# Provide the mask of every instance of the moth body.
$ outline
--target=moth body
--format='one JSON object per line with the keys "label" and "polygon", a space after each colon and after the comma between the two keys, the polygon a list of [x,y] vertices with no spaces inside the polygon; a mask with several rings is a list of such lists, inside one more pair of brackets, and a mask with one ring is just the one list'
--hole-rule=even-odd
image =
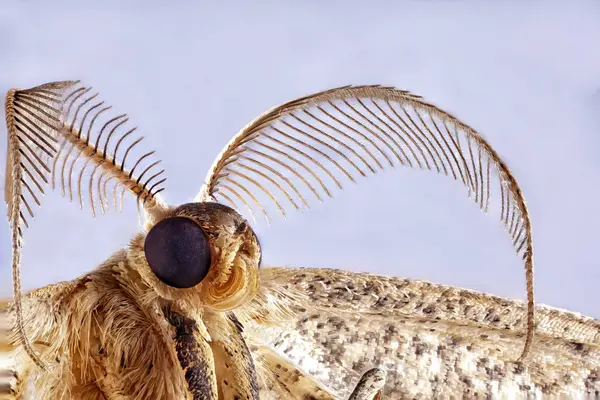
{"label": "moth body", "polygon": [[[62,81],[8,92],[5,101],[8,143],[5,195],[12,234],[12,265],[14,300],[11,307],[11,372],[0,371],[0,394],[23,399],[320,399],[443,398],[560,395],[576,396],[599,395],[600,323],[588,317],[538,306],[534,298],[532,225],[522,190],[506,163],[477,131],[443,110],[406,91],[380,85],[346,86],[315,93],[269,109],[245,126],[228,142],[211,167],[194,202],[177,206],[167,205],[160,196],[166,179],[154,152],[140,151],[141,139],[125,114],[117,114],[77,81]],[[241,212],[271,220],[269,205],[283,215],[333,196],[346,185],[394,165],[438,172],[462,184],[473,201],[484,211],[497,206],[500,218],[524,267],[527,296],[525,303],[425,282],[324,269],[263,268],[260,241]],[[23,237],[47,188],[60,188],[61,195],[88,205],[94,215],[120,208],[126,194],[134,197],[142,222],[127,248],[117,251],[101,265],[73,281],[46,286],[22,296],[20,274]]]}

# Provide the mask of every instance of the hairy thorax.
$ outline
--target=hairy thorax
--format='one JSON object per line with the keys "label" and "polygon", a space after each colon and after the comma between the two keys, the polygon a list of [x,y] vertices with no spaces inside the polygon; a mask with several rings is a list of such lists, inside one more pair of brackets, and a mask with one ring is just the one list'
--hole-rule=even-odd
{"label": "hairy thorax", "polygon": [[[24,398],[46,399],[65,398],[131,399],[170,398],[176,399],[195,398],[208,390],[203,385],[214,380],[214,356],[209,346],[201,346],[211,341],[211,334],[219,336],[232,329],[242,331],[233,313],[216,311],[205,307],[189,307],[190,297],[182,296],[173,300],[163,297],[139,274],[136,246],[142,242],[143,234],[133,239],[130,249],[118,252],[94,271],[74,281],[53,285],[31,293],[26,302],[26,317],[33,341],[42,355],[58,355],[53,359],[47,359],[50,369],[44,372],[34,367],[29,371],[28,382],[21,382]],[[39,319],[40,309],[45,311],[47,318]],[[204,319],[212,326],[212,332],[206,327]],[[28,375],[21,371],[20,376]]]}
{"label": "hairy thorax", "polygon": [[[93,392],[97,391],[97,398],[105,398],[105,393],[113,393],[112,398],[165,398],[160,394],[169,393],[172,398],[186,398],[179,391],[187,386],[173,345],[176,329],[165,316],[166,309],[177,310],[177,305],[161,298],[142,280],[140,274],[132,268],[126,251],[120,251],[91,273],[71,282],[57,285],[63,287],[51,287],[32,293],[26,307],[27,319],[36,324],[32,338],[42,354],[58,354],[48,371],[33,370],[28,388],[36,392],[29,394],[30,398],[93,398]],[[47,310],[48,317],[44,322],[30,314],[39,309]],[[206,333],[198,329],[196,334]],[[63,286],[70,286],[67,291]]]}

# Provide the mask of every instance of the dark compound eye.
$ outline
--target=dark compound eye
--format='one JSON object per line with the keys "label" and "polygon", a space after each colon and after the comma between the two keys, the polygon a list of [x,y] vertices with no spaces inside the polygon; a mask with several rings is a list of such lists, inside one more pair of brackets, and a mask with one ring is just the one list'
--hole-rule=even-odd
{"label": "dark compound eye", "polygon": [[201,282],[207,274],[211,265],[211,255],[209,242],[207,237],[200,227],[190,219],[182,217],[171,217],[163,220],[158,223],[150,230],[145,239],[144,248],[146,259],[152,271],[163,283],[176,288],[190,288]]}

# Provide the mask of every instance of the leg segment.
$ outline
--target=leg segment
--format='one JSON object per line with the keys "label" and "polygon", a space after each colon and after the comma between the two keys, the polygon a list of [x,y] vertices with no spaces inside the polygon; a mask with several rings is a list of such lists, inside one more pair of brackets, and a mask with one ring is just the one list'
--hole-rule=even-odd
{"label": "leg segment", "polygon": [[243,328],[233,313],[206,313],[204,317],[207,322],[207,329],[211,337],[210,345],[214,359],[214,365],[218,387],[219,399],[230,400],[236,399],[259,400],[259,387],[253,359],[251,354],[242,335]]}
{"label": "leg segment", "polygon": [[[253,347],[253,352],[257,362],[257,369],[262,372],[264,380],[263,389],[279,399],[292,399],[303,400],[307,399],[318,400],[339,400],[336,396],[329,392],[326,388],[310,375],[302,371],[289,360],[265,346],[258,345]],[[368,371],[363,375],[348,400],[380,400],[382,388],[385,384],[385,372],[377,367]]]}
{"label": "leg segment", "polygon": [[348,400],[377,400],[381,398],[382,390],[385,385],[386,379],[386,375],[385,371],[379,368],[374,368],[364,373]]}

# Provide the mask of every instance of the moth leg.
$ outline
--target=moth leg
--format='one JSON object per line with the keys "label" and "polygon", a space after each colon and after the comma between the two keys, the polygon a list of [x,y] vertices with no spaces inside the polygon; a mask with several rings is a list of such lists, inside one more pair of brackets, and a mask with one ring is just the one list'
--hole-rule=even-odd
{"label": "moth leg", "polygon": [[314,378],[300,369],[292,362],[285,357],[275,352],[268,347],[261,345],[254,345],[253,351],[257,364],[257,368],[261,373],[263,379],[262,386],[262,390],[278,399],[282,398],[302,400],[306,399],[321,400],[337,400],[337,397],[331,393],[320,383]]}
{"label": "moth leg", "polygon": [[[334,400],[339,399],[313,377],[301,370],[289,360],[265,346],[257,345],[252,348],[257,361],[257,365],[266,381],[265,385],[269,385],[268,390],[278,396],[277,398],[291,398],[299,400],[309,399],[320,400]],[[379,368],[373,368],[362,376],[348,400],[382,400],[382,390],[385,384],[386,376],[385,371]]]}
{"label": "moth leg", "polygon": [[[184,374],[187,385],[187,398],[210,400],[217,400],[220,396],[218,395],[216,377],[214,366],[214,361],[212,351],[203,321],[190,318],[168,307],[163,312],[168,322],[174,329],[174,347],[181,370]],[[151,395],[154,397],[161,392],[157,390]],[[165,389],[162,389],[162,395],[165,396]],[[147,394],[144,398],[149,398]]]}
{"label": "moth leg", "polygon": [[348,400],[380,400],[382,395],[382,390],[386,382],[386,375],[385,371],[379,368],[374,368],[364,373]]}
{"label": "moth leg", "polygon": [[204,315],[208,332],[211,337],[210,345],[214,359],[214,365],[216,376],[219,399],[236,399],[259,400],[259,385],[252,355],[242,335],[244,328],[233,313],[207,313]]}

